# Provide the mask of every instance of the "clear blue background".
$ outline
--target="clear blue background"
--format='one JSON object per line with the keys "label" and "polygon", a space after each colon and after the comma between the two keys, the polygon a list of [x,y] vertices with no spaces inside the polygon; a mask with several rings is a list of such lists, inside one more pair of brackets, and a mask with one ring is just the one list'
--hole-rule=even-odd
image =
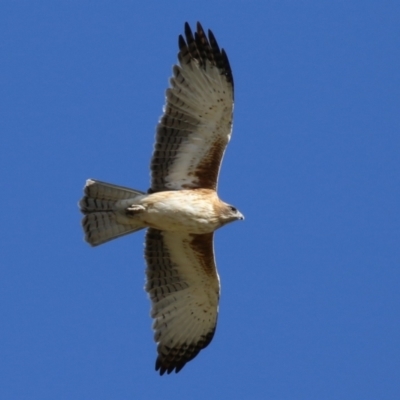
{"label": "clear blue background", "polygon": [[[306,399],[400,399],[400,111],[400,1],[139,1],[2,1],[0,5],[0,236],[0,399]],[[219,188],[220,196],[241,209],[247,220],[227,226],[216,233],[216,255],[222,282],[222,292],[218,330],[212,344],[178,374],[160,377],[154,370],[156,351],[152,336],[149,302],[144,291],[143,232],[133,235],[94,249],[83,242],[77,205],[86,178],[95,178],[144,190],[149,187],[149,164],[156,124],[161,112],[172,65],[176,62],[177,40],[186,20],[193,25],[198,20],[214,32],[221,46],[226,49],[234,72],[236,93],[234,134],[224,159]]]}

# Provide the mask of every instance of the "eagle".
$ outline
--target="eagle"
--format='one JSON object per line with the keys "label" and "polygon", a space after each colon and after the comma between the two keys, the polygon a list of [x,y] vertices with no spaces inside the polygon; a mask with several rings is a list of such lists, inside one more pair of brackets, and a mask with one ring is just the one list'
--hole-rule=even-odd
{"label": "eagle", "polygon": [[125,235],[147,228],[145,239],[146,281],[145,288],[151,301],[151,316],[154,320],[153,327],[158,356],[155,367],[160,374],[178,372],[203,349],[211,342],[216,329],[220,291],[220,283],[214,256],[213,243],[214,231],[231,222],[244,219],[243,215],[233,206],[219,199],[217,192],[218,176],[222,159],[232,131],[234,86],[231,68],[225,51],[219,47],[213,33],[209,29],[207,36],[199,22],[195,32],[185,23],[185,37],[179,36],[178,64],[174,65],[169,87],[166,91],[166,104],[156,129],[156,137],[151,162],[151,185],[149,191],[144,192],[91,179],[87,180],[84,189],[84,197],[78,202],[83,215],[82,224],[86,241],[93,247]]}

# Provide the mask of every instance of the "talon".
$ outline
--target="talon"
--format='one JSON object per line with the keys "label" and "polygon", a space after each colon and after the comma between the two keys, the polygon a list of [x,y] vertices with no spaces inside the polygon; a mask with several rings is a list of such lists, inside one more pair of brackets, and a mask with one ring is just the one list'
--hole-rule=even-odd
{"label": "talon", "polygon": [[134,215],[140,212],[145,210],[145,208],[143,206],[139,205],[132,205],[128,207],[127,206],[126,213],[128,215]]}

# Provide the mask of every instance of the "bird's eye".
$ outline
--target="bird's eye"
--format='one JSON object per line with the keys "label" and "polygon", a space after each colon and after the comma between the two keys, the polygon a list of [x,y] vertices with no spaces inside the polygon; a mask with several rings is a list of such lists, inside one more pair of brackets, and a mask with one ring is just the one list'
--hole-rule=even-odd
{"label": "bird's eye", "polygon": [[237,211],[237,209],[235,207],[231,206],[229,206],[229,207],[231,211],[236,213]]}

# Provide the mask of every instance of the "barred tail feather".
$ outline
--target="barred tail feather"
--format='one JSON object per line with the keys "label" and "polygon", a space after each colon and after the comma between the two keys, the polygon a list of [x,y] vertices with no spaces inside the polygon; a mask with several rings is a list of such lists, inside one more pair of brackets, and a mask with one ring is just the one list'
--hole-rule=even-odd
{"label": "barred tail feather", "polygon": [[139,191],[95,180],[89,179],[86,183],[84,190],[84,196],[79,203],[81,211],[85,216],[82,221],[82,225],[85,233],[85,240],[94,247],[124,235],[135,232],[146,227],[139,221],[135,221],[135,219],[126,215],[125,211],[127,206],[134,203],[137,198],[145,194]]}
{"label": "barred tail feather", "polygon": [[82,225],[85,233],[85,239],[91,246],[96,246],[117,238],[127,234],[135,232],[145,227],[140,221],[136,222],[130,218],[127,217],[118,212],[112,211],[102,211],[98,212],[93,212],[86,215],[85,216],[82,221]]}
{"label": "barred tail feather", "polygon": [[133,199],[146,193],[121,186],[111,184],[91,179],[87,179],[84,191],[85,196],[81,200],[79,204],[81,211],[84,213],[95,211],[118,209],[118,206],[121,200]]}

